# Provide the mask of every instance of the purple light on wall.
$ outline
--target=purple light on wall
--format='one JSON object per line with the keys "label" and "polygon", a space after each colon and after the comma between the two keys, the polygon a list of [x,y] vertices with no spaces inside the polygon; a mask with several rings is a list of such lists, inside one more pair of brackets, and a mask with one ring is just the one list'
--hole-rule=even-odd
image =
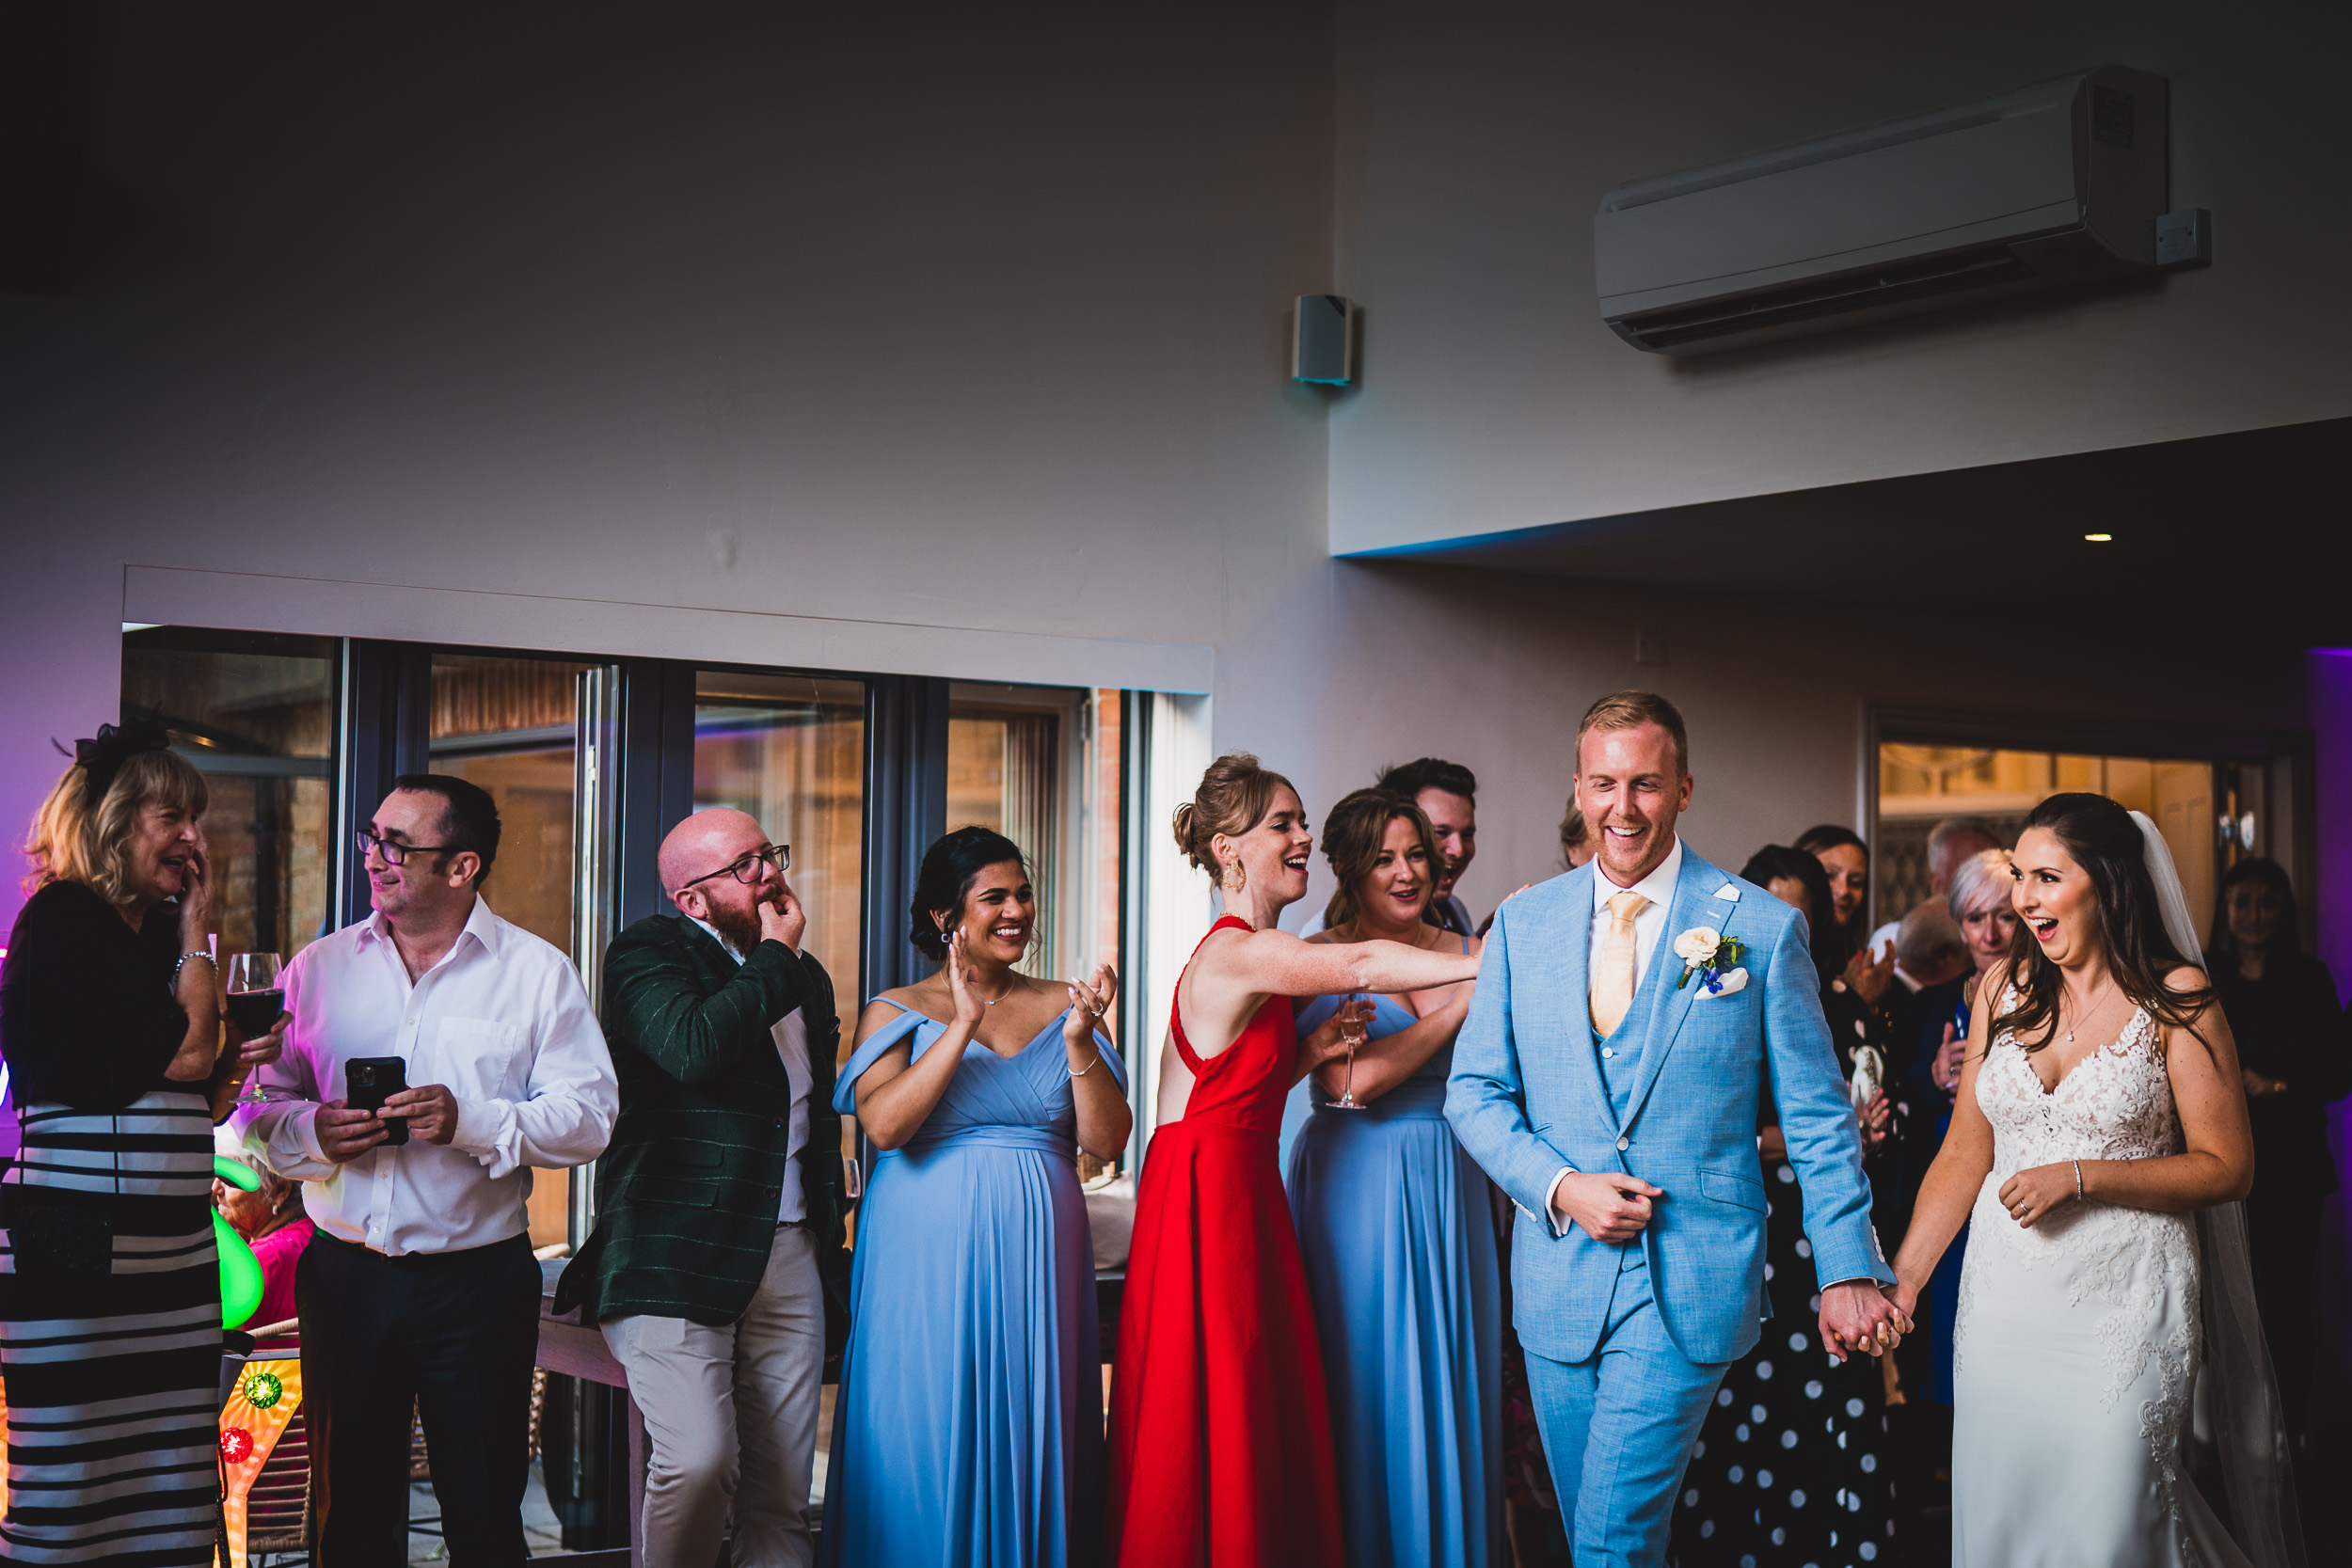
{"label": "purple light on wall", "polygon": [[[2316,953],[2327,962],[2342,995],[2352,975],[2352,650],[2314,650],[2307,656],[2307,689],[2314,736],[2316,882]],[[2342,1191],[2328,1200],[2326,1212],[2337,1231],[2322,1243],[2334,1256],[2322,1258],[2322,1291],[2327,1320],[2322,1333],[2333,1342],[2323,1354],[2321,1405],[2337,1405],[2329,1415],[2341,1420],[2352,1400],[2352,1207]],[[2337,1169],[2352,1180],[2352,1097],[2331,1106],[2328,1130]]]}

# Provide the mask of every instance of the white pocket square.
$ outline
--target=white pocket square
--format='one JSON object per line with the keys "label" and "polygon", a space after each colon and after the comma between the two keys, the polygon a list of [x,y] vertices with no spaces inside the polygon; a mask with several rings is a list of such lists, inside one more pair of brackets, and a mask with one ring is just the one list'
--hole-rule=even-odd
{"label": "white pocket square", "polygon": [[1700,1002],[1732,994],[1741,990],[1748,983],[1749,974],[1743,966],[1722,973],[1711,982],[1702,984],[1694,1000]]}
{"label": "white pocket square", "polygon": [[1713,897],[1737,903],[1740,896],[1738,887],[1731,883],[1725,883],[1715,891]]}

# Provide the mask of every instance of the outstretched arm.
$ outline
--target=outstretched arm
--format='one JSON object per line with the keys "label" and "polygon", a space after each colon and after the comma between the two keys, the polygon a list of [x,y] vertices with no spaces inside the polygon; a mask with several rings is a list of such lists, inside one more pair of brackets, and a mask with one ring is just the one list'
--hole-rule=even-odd
{"label": "outstretched arm", "polygon": [[1771,940],[1766,952],[1763,1019],[1770,1084],[1788,1152],[1803,1196],[1804,1227],[1822,1286],[1859,1278],[1892,1284],[1893,1277],[1870,1229],[1870,1191],[1863,1170],[1863,1151],[1855,1118],[1820,999],[1817,974],[1805,946],[1802,922],[1791,917]]}

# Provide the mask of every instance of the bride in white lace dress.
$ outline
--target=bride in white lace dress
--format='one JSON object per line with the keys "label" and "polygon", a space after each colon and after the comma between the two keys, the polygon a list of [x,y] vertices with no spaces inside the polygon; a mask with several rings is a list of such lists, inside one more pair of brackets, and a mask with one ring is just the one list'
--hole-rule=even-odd
{"label": "bride in white lace dress", "polygon": [[[1971,1226],[1958,1307],[1954,1358],[1953,1560],[1957,1568],[2242,1568],[2300,1561],[2275,1429],[2275,1395],[2251,1315],[2237,1202],[2252,1181],[2253,1151],[2233,1041],[2201,969],[2173,865],[2153,825],[2102,796],[2058,795],[2034,811],[2014,852],[2018,933],[2011,958],[1984,976],[1949,1132],[1926,1180],[1897,1260],[1897,1305],[1908,1313],[1963,1219]],[[2217,1398],[2233,1528],[2227,1530],[2189,1477],[2185,1449],[2192,1390],[2206,1357],[2234,1384]],[[2218,1225],[2201,1227],[2197,1212],[2221,1207]]]}

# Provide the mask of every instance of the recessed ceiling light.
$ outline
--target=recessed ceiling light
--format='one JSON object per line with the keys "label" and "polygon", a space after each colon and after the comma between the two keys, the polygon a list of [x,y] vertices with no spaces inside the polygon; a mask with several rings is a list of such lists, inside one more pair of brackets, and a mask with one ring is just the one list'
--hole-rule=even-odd
{"label": "recessed ceiling light", "polygon": [[2082,537],[2088,542],[2105,543],[2112,541],[2114,536],[2110,533],[2105,532],[2089,532]]}

